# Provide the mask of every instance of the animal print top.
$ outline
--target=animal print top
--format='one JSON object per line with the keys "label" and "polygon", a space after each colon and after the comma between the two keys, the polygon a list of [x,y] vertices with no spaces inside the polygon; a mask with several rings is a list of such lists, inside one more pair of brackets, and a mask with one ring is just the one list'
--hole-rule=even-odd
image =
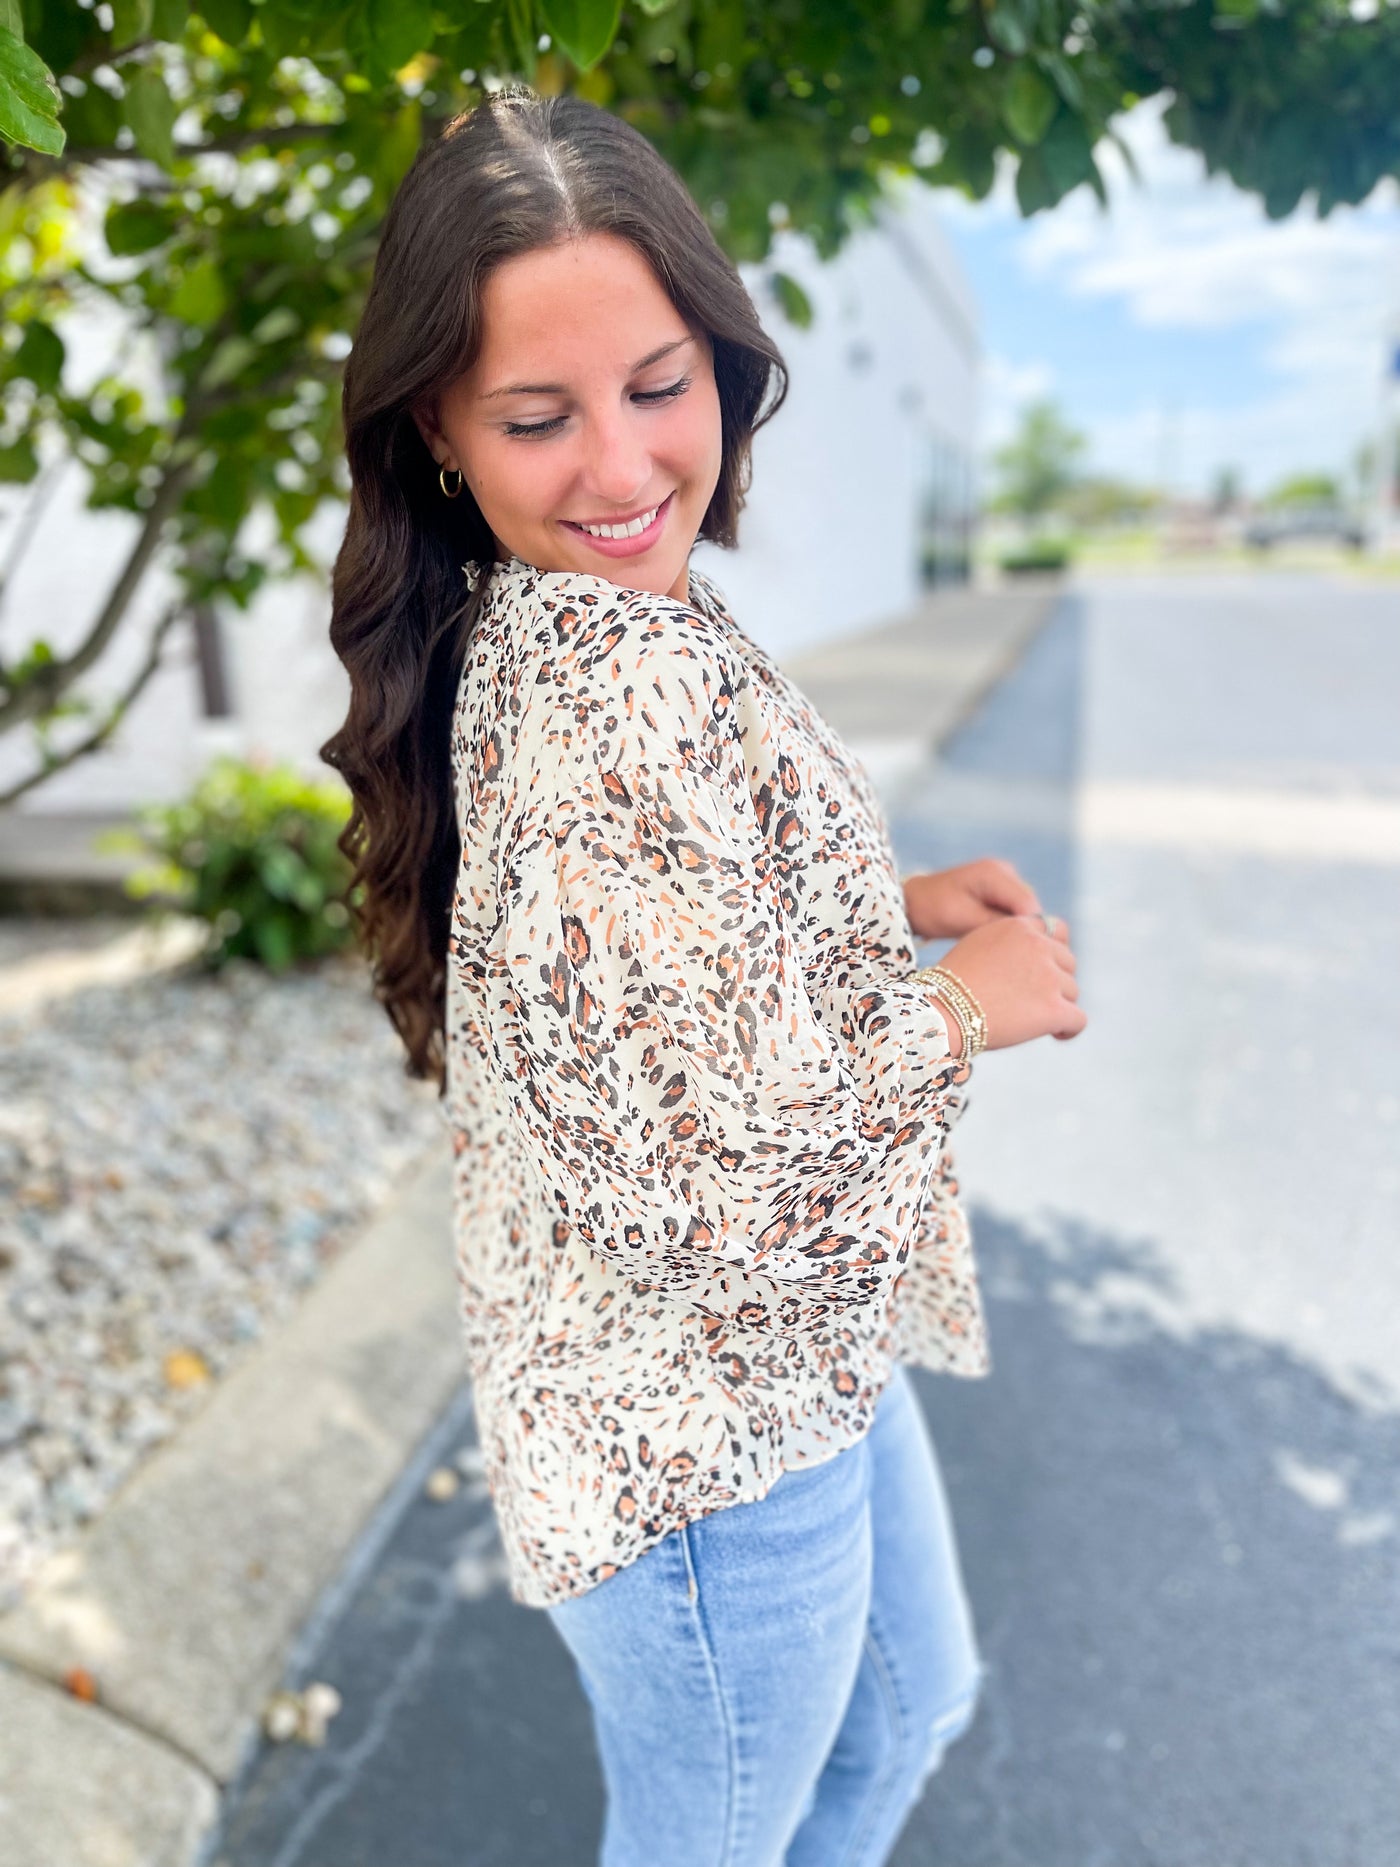
{"label": "animal print top", "polygon": [[789,678],[737,624],[710,578],[691,568],[688,603],[573,571],[543,572],[518,557],[492,564],[456,699],[450,748],[461,855],[449,937],[446,1119],[453,1138],[455,1262],[485,1467],[516,1602],[543,1607],[593,1588],[689,1519],[766,1494],[783,1470],[823,1462],[863,1436],[896,1359],[967,1377],[990,1372],[983,1309],[946,1137],[963,1108],[972,1066],[949,1055],[947,1026],[927,987],[908,978],[917,962],[883,809],[860,763]]}

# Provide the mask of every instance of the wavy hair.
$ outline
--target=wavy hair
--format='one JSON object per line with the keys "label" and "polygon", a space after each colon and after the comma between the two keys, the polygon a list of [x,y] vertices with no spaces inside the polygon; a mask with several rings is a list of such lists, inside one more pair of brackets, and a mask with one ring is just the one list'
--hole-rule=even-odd
{"label": "wavy hair", "polygon": [[[595,105],[570,95],[546,97],[517,82],[484,97],[422,149],[391,203],[343,383],[343,426],[351,483],[348,522],[333,570],[330,639],[351,680],[346,722],[318,751],[350,788],[354,806],[338,844],[353,866],[345,896],[357,944],[371,961],[373,989],[406,1047],[405,1074],[446,1088],[445,1026],[447,949],[460,853],[449,739],[460,675],[495,562],[495,542],[464,479],[461,498],[442,499],[435,464],[410,411],[472,367],[482,340],[481,288],[494,267],[510,257],[600,231],[626,238],[646,260],[683,319],[710,337],[722,424],[722,466],[698,536],[731,549],[750,479],[752,436],[786,398],[788,371],[739,277],[677,173],[636,129]],[[475,591],[467,589],[461,566],[473,557],[486,567]]]}

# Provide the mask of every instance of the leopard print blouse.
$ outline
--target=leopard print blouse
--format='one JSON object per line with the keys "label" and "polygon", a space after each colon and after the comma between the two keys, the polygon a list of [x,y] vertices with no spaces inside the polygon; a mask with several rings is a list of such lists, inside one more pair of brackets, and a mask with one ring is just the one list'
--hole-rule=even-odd
{"label": "leopard print blouse", "polygon": [[883,807],[859,761],[796,686],[734,620],[713,581],[692,567],[687,603],[572,571],[543,572],[517,557],[463,567],[471,586],[487,578],[455,701],[450,752],[461,855],[448,944],[447,1091],[459,1305],[486,1470],[513,1600],[543,1607],[591,1589],[690,1519],[765,1495],[784,1470],[823,1462],[864,1435],[895,1360],[969,1377],[990,1372],[983,1307],[946,1136],[963,1109],[972,1066],[951,1056],[942,1012],[911,973],[917,961]]}

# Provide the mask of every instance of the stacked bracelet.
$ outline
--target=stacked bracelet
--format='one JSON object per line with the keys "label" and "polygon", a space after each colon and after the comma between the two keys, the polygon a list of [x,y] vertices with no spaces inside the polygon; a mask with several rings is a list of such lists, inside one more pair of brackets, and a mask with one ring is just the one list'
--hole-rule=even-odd
{"label": "stacked bracelet", "polygon": [[962,1033],[964,1060],[970,1060],[986,1047],[988,1033],[986,1017],[979,1002],[959,977],[940,966],[934,965],[919,969],[911,976],[934,986],[936,993],[951,1009]]}

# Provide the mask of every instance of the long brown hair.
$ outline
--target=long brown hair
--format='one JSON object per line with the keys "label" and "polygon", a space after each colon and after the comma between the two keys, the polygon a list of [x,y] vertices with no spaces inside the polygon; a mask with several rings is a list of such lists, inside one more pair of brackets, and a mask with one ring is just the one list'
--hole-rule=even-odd
{"label": "long brown hair", "polygon": [[[354,806],[338,844],[354,866],[346,892],[358,943],[372,962],[373,989],[406,1046],[405,1074],[444,1086],[447,945],[460,851],[448,745],[460,674],[495,559],[495,541],[464,480],[460,498],[443,499],[435,464],[410,411],[470,368],[481,346],[481,290],[492,269],[508,257],[599,231],[622,236],[641,252],[687,325],[709,335],[722,420],[722,463],[698,536],[732,548],[749,482],[753,434],[777,411],[787,393],[787,371],[740,278],[678,175],[642,135],[622,120],[576,96],[543,96],[512,82],[455,119],[419,154],[390,207],[343,385],[343,426],[352,487],[346,532],[334,566],[331,642],[350,675],[351,701],[344,725],[318,752],[348,783]],[[486,566],[475,591],[467,589],[461,565],[471,557]],[[776,395],[765,410],[762,398],[776,377]]]}

